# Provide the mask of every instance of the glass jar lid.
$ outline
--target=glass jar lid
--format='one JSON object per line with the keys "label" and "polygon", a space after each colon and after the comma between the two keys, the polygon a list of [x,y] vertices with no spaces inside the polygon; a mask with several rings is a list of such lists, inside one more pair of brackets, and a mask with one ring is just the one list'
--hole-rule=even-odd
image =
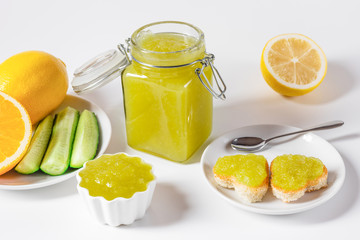
{"label": "glass jar lid", "polygon": [[71,83],[73,90],[77,93],[82,93],[90,91],[100,87],[115,79],[120,76],[122,72],[129,63],[128,59],[126,57],[122,52],[112,49],[100,54],[95,57],[91,59],[75,70],[73,79]]}

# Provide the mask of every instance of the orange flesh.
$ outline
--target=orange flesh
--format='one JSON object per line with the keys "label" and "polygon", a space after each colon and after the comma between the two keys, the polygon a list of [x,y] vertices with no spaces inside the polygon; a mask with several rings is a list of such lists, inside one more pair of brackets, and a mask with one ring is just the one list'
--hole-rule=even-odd
{"label": "orange flesh", "polygon": [[[12,155],[16,152],[20,145],[20,141],[24,138],[25,130],[24,132],[25,126],[23,119],[22,121],[21,115],[19,111],[11,102],[4,99],[0,98],[0,155],[0,162],[4,161],[6,157],[8,157]],[[7,113],[6,114],[1,113]]]}

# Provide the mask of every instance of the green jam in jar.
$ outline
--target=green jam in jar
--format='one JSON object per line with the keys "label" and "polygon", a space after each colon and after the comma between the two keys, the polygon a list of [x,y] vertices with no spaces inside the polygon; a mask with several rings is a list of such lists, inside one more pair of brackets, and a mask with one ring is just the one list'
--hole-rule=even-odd
{"label": "green jam in jar", "polygon": [[[199,79],[195,69],[202,69],[202,64],[198,61],[206,56],[204,36],[201,30],[191,25],[182,23],[167,23],[163,22],[149,25],[139,29],[132,35],[131,46],[132,63],[125,69],[122,75],[122,80],[125,111],[125,119],[127,142],[132,148],[159,156],[177,162],[185,162],[205,141],[211,135],[213,108],[212,96]],[[212,82],[211,67],[205,67],[204,72],[207,79]],[[168,26],[168,30],[160,30]],[[150,66],[162,66],[162,68]],[[183,65],[182,67],[172,67]]]}
{"label": "green jam in jar", "polygon": [[108,155],[104,155],[97,159],[86,163],[86,166],[79,174],[81,178],[80,186],[89,190],[89,194],[94,197],[101,196],[110,201],[119,197],[126,198],[130,198],[137,192],[142,192],[146,190],[149,182],[153,181],[155,178],[151,171],[152,167],[148,164],[143,162],[140,157],[134,157],[121,153],[122,154]]}

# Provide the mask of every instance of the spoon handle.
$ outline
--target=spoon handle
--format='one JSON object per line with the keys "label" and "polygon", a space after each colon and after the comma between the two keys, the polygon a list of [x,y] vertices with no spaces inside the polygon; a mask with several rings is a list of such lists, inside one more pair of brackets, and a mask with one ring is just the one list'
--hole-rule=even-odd
{"label": "spoon handle", "polygon": [[335,120],[337,121],[333,121],[321,124],[317,126],[310,128],[293,132],[276,136],[271,138],[266,139],[265,141],[268,142],[274,139],[278,138],[292,135],[297,134],[313,131],[330,129],[342,126],[344,123],[343,121]]}

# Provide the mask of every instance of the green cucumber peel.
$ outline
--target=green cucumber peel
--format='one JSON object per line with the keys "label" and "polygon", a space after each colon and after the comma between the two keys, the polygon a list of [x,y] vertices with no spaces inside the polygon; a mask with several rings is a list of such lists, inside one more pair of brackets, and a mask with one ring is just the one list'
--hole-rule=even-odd
{"label": "green cucumber peel", "polygon": [[50,175],[60,175],[66,172],[69,166],[73,144],[75,134],[79,118],[79,111],[71,107],[67,107],[58,113],[52,131],[52,135],[46,152],[40,167],[42,171]]}
{"label": "green cucumber peel", "polygon": [[49,115],[43,119],[38,125],[32,138],[27,152],[19,164],[15,167],[15,171],[22,174],[31,174],[39,170],[41,162],[48,146],[52,131],[54,119],[53,115]]}
{"label": "green cucumber peel", "polygon": [[81,168],[84,163],[95,158],[98,148],[100,135],[98,122],[95,114],[88,110],[84,110],[81,114],[79,120],[78,126],[76,132],[74,142],[73,149],[70,162],[70,167],[75,168]]}

